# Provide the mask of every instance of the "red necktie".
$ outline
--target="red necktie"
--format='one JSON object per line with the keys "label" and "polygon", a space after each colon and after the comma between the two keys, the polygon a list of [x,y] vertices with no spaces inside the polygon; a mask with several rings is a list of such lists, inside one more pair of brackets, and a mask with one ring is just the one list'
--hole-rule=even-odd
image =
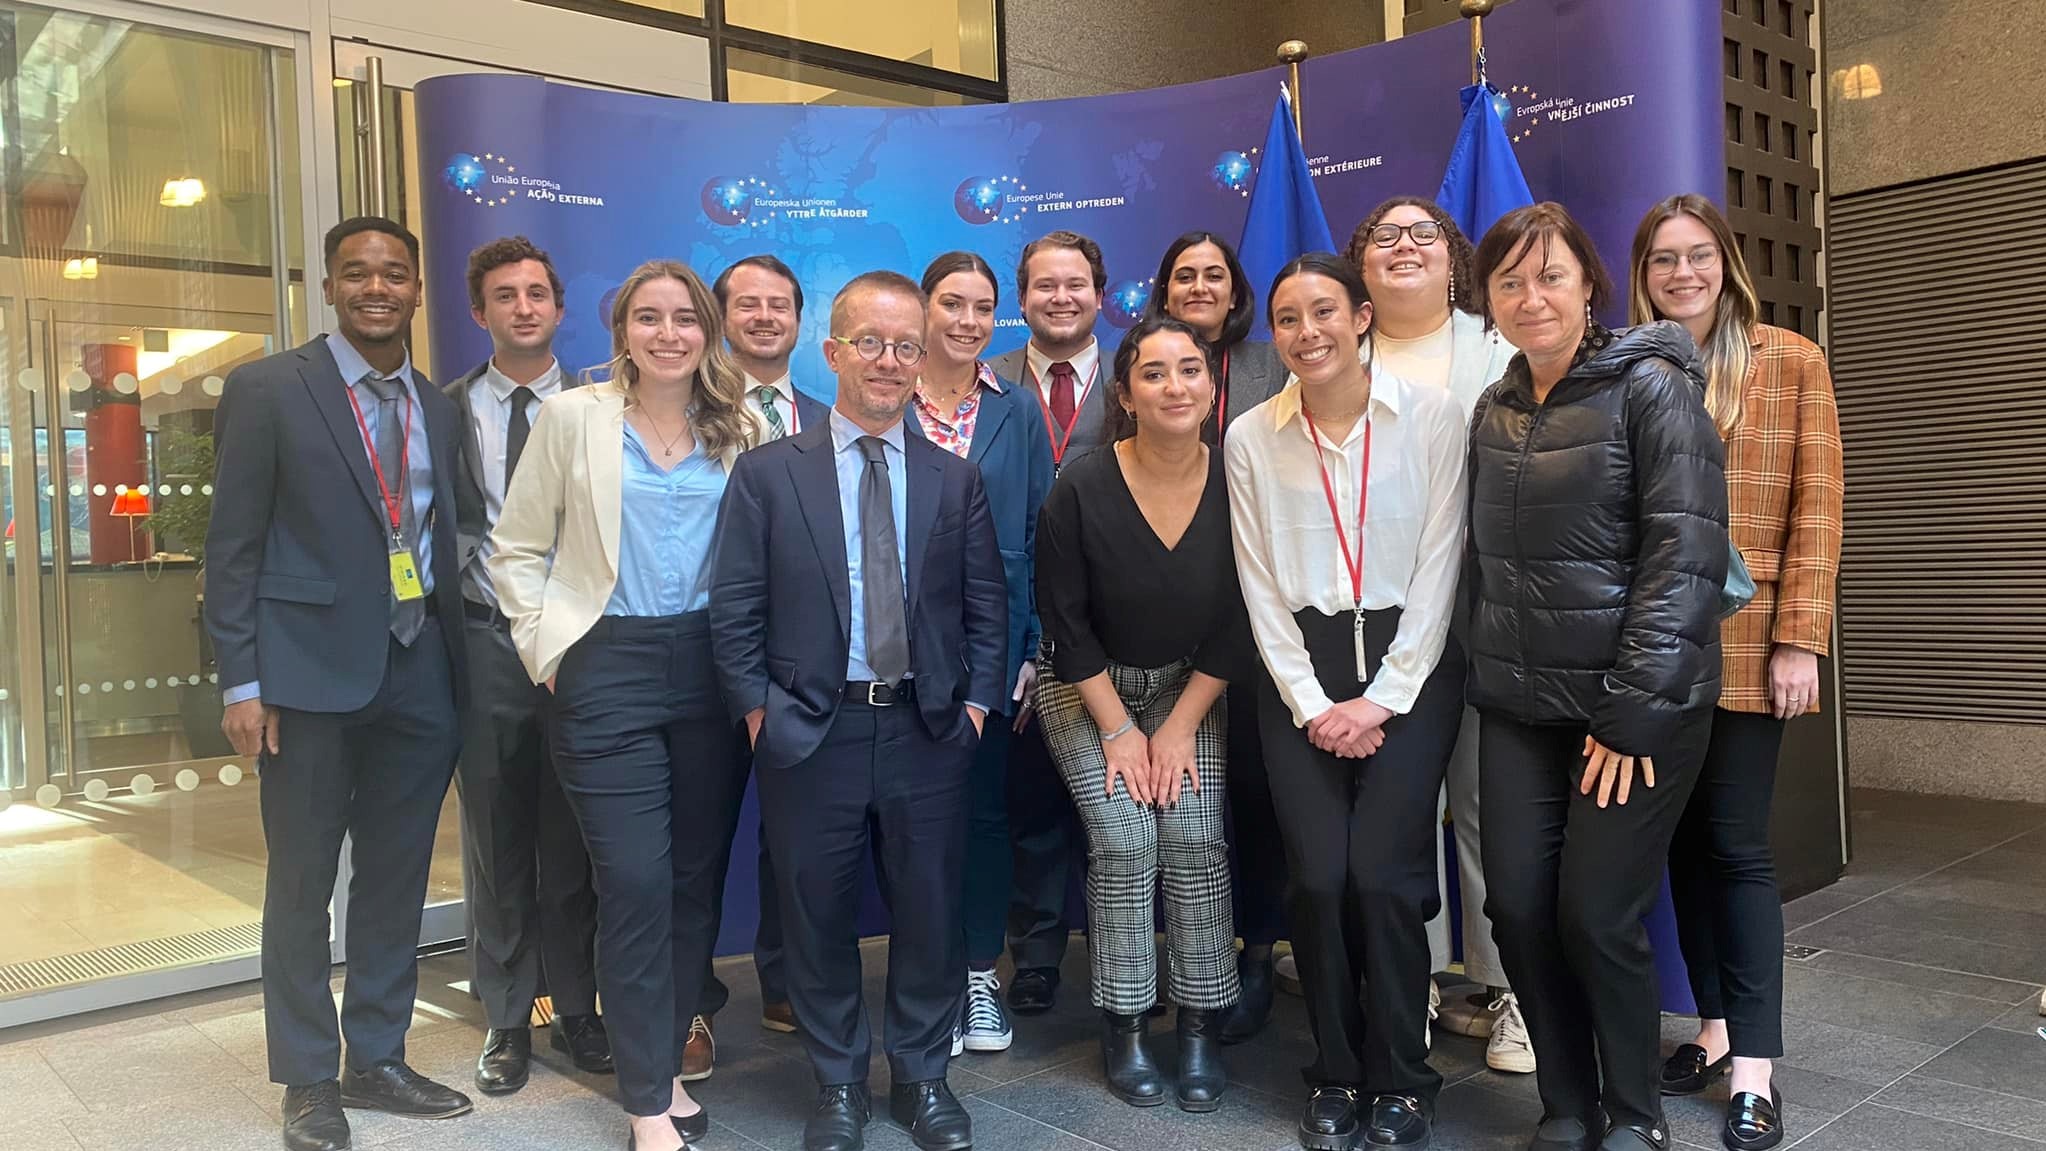
{"label": "red necktie", "polygon": [[1069,362],[1061,361],[1050,365],[1051,387],[1049,404],[1052,416],[1061,431],[1069,430],[1076,414],[1076,401],[1075,394],[1076,372]]}

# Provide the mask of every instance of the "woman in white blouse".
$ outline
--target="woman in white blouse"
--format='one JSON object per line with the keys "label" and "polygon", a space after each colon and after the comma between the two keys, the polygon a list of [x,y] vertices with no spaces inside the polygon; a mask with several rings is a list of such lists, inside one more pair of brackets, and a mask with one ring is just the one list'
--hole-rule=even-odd
{"label": "woman in white blouse", "polygon": [[1429,954],[1425,925],[1437,912],[1438,796],[1461,717],[1463,658],[1448,632],[1465,524],[1465,431],[1459,409],[1447,392],[1369,370],[1358,354],[1371,329],[1372,307],[1356,268],[1331,253],[1310,253],[1282,268],[1267,299],[1275,346],[1295,380],[1232,426],[1225,449],[1237,565],[1257,647],[1271,677],[1260,692],[1259,715],[1274,799],[1292,878],[1289,912],[1300,976],[1318,1047],[1298,1136],[1309,1151],[1426,1144],[1441,1076],[1426,1064]]}

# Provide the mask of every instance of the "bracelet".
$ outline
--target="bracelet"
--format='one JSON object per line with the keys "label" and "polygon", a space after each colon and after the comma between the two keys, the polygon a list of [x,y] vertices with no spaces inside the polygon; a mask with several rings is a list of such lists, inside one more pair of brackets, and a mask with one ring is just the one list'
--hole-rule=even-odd
{"label": "bracelet", "polygon": [[1100,738],[1104,744],[1114,740],[1134,729],[1136,725],[1133,719],[1126,715],[1122,724],[1113,731],[1103,733]]}

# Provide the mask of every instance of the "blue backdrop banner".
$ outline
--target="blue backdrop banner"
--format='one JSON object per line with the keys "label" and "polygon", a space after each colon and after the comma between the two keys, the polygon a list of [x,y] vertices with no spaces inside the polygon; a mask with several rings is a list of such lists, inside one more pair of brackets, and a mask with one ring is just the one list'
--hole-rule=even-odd
{"label": "blue backdrop banner", "polygon": [[[828,402],[834,389],[819,352],[832,295],[855,273],[885,267],[916,276],[933,256],[956,247],[978,251],[1007,279],[1025,242],[1054,228],[1081,231],[1102,244],[1110,278],[1098,334],[1109,347],[1143,310],[1163,248],[1188,229],[1240,236],[1282,70],[1274,69],[1202,83],[1088,99],[911,110],[704,103],[603,91],[505,74],[447,77],[421,82],[416,97],[433,378],[449,380],[489,355],[487,336],[470,320],[463,270],[472,247],[517,232],[549,250],[568,288],[557,353],[571,371],[609,358],[604,316],[614,288],[637,263],[655,256],[684,259],[708,280],[735,259],[765,250],[781,256],[801,277],[807,302],[793,382]],[[1719,6],[1688,0],[1520,0],[1487,19],[1489,78],[1510,105],[1501,115],[1534,197],[1564,201],[1587,225],[1618,279],[1635,222],[1654,200],[1681,191],[1718,197],[1724,187]],[[1336,247],[1380,198],[1436,191],[1462,120],[1458,91],[1470,81],[1466,31],[1458,25],[1308,61],[1303,68],[1304,148]],[[736,847],[722,952],[751,950],[754,847],[749,814]],[[1024,342],[1013,280],[1003,284],[993,354]]]}

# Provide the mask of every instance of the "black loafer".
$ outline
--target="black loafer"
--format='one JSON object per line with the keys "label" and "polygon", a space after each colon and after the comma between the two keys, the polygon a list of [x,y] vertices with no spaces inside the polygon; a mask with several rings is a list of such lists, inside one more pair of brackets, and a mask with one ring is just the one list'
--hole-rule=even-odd
{"label": "black loafer", "polygon": [[477,1088],[485,1094],[500,1095],[515,1092],[528,1083],[531,1060],[531,1029],[522,1028],[491,1029],[487,1032],[486,1041],[478,1061],[474,1077]]}
{"label": "black loafer", "polygon": [[351,1130],[342,1108],[338,1084],[334,1079],[313,1084],[285,1087],[282,1106],[284,1145],[291,1151],[346,1151],[351,1145]]}
{"label": "black loafer", "polygon": [[1018,1015],[1029,1016],[1042,1014],[1052,1009],[1055,1004],[1059,973],[1056,968],[1025,968],[1017,970],[1008,990],[1008,1000],[1011,1011]]}
{"label": "black loafer", "polygon": [[803,1130],[803,1151],[859,1151],[864,1146],[863,1129],[871,1118],[871,1099],[868,1088],[863,1084],[835,1084],[821,1087],[815,1107]]}
{"label": "black loafer", "polygon": [[1595,1151],[1604,1127],[1603,1120],[1588,1122],[1577,1118],[1545,1116],[1528,1146],[1528,1151]]}
{"label": "black loafer", "polygon": [[1351,1088],[1325,1084],[1311,1093],[1298,1127],[1299,1142],[1306,1151],[1352,1151],[1360,1132],[1357,1092]]}
{"label": "black loafer", "polygon": [[1726,1122],[1722,1134],[1722,1144],[1731,1151],[1761,1151],[1778,1146],[1783,1138],[1780,1092],[1772,1085],[1769,1098],[1750,1092],[1735,1092],[1728,1102]]}
{"label": "black loafer", "polygon": [[560,1015],[555,1018],[550,1042],[554,1050],[567,1055],[579,1070],[593,1074],[610,1074],[615,1071],[608,1035],[599,1015],[592,1014]]}
{"label": "black loafer", "polygon": [[697,1112],[686,1117],[670,1116],[671,1122],[680,1137],[691,1143],[703,1140],[708,1135],[710,1124],[707,1108],[700,1104]]}
{"label": "black loafer", "polygon": [[340,1081],[340,1102],[345,1107],[377,1110],[415,1118],[440,1119],[449,1118],[468,1112],[473,1105],[467,1096],[418,1074],[400,1060],[386,1060],[364,1070],[345,1069]]}
{"label": "black loafer", "polygon": [[1363,1141],[1369,1147],[1427,1148],[1431,1138],[1432,1125],[1424,1107],[1418,1099],[1406,1096],[1380,1095],[1372,1101]]}
{"label": "black loafer", "polygon": [[920,1151],[965,1151],[972,1146],[971,1118],[950,1090],[946,1080],[936,1079],[918,1082],[894,1084],[891,1093],[891,1118],[910,1133],[913,1142]]}
{"label": "black loafer", "polygon": [[1731,1052],[1717,1060],[1708,1062],[1705,1050],[1699,1045],[1687,1043],[1681,1045],[1665,1060],[1660,1073],[1660,1093],[1666,1096],[1687,1096],[1701,1092],[1730,1067]]}

